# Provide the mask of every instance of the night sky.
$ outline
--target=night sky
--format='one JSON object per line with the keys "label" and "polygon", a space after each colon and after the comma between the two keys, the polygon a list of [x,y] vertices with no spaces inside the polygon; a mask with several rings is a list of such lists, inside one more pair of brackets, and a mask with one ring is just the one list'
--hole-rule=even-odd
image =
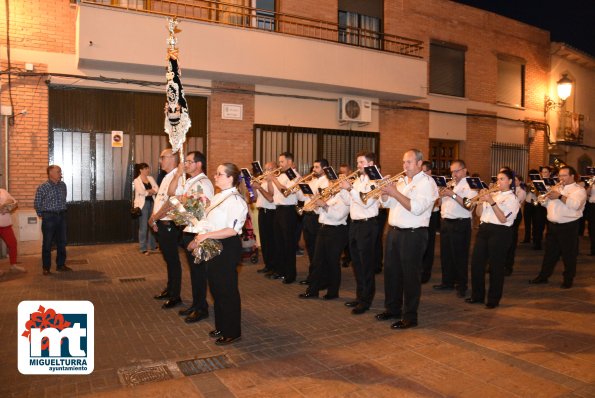
{"label": "night sky", "polygon": [[561,0],[557,1],[547,0],[453,0],[453,1],[489,11],[550,31],[551,35],[551,41],[563,42],[595,57],[595,0]]}

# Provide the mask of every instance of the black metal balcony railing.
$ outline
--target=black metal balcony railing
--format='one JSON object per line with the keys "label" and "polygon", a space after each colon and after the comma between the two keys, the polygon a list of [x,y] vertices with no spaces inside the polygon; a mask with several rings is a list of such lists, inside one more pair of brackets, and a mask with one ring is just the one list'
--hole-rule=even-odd
{"label": "black metal balcony railing", "polygon": [[[156,14],[172,16],[201,21],[246,28],[265,30],[284,34],[352,45],[419,58],[422,58],[423,41],[359,28],[341,26],[337,23],[255,8],[242,5],[211,0],[79,0],[80,2]],[[346,35],[353,39],[346,40]]]}

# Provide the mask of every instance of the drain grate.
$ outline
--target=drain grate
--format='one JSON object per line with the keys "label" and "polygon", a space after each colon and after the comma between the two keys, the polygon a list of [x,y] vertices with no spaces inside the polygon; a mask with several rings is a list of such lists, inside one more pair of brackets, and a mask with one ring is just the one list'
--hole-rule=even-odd
{"label": "drain grate", "polygon": [[80,265],[89,264],[89,260],[87,259],[81,259],[75,260],[77,259],[72,260],[72,259],[70,260],[66,260],[66,265]]}
{"label": "drain grate", "polygon": [[138,282],[142,282],[146,281],[146,278],[144,277],[122,277],[124,278],[119,278],[119,281],[122,283]]}
{"label": "drain grate", "polygon": [[177,362],[178,367],[185,376],[189,376],[214,371],[220,369],[229,368],[233,366],[229,359],[226,355],[220,355],[218,356],[181,361]]}
{"label": "drain grate", "polygon": [[119,370],[119,376],[122,384],[129,386],[134,386],[147,383],[174,379],[172,374],[166,365],[154,365],[156,366],[139,367]]}

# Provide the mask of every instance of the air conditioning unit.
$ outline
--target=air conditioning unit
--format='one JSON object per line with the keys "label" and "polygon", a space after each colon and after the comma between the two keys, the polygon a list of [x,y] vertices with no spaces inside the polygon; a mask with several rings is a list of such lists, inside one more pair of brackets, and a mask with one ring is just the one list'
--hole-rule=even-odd
{"label": "air conditioning unit", "polygon": [[343,97],[339,99],[339,121],[344,122],[358,122],[367,123],[371,122],[372,112],[372,100],[363,98],[349,97]]}

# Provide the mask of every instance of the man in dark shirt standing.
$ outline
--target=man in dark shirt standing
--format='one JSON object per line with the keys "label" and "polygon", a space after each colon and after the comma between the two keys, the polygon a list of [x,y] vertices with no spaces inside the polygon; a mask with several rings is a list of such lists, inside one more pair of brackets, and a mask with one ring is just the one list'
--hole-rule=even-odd
{"label": "man in dark shirt standing", "polygon": [[62,180],[62,172],[60,167],[56,165],[51,165],[47,167],[48,180],[38,187],[35,196],[34,203],[34,207],[38,216],[42,218],[42,232],[43,236],[42,251],[42,257],[43,275],[49,275],[51,266],[51,252],[52,244],[55,240],[57,247],[57,271],[71,271],[73,270],[65,265],[66,259],[66,203],[67,189],[66,185]]}

